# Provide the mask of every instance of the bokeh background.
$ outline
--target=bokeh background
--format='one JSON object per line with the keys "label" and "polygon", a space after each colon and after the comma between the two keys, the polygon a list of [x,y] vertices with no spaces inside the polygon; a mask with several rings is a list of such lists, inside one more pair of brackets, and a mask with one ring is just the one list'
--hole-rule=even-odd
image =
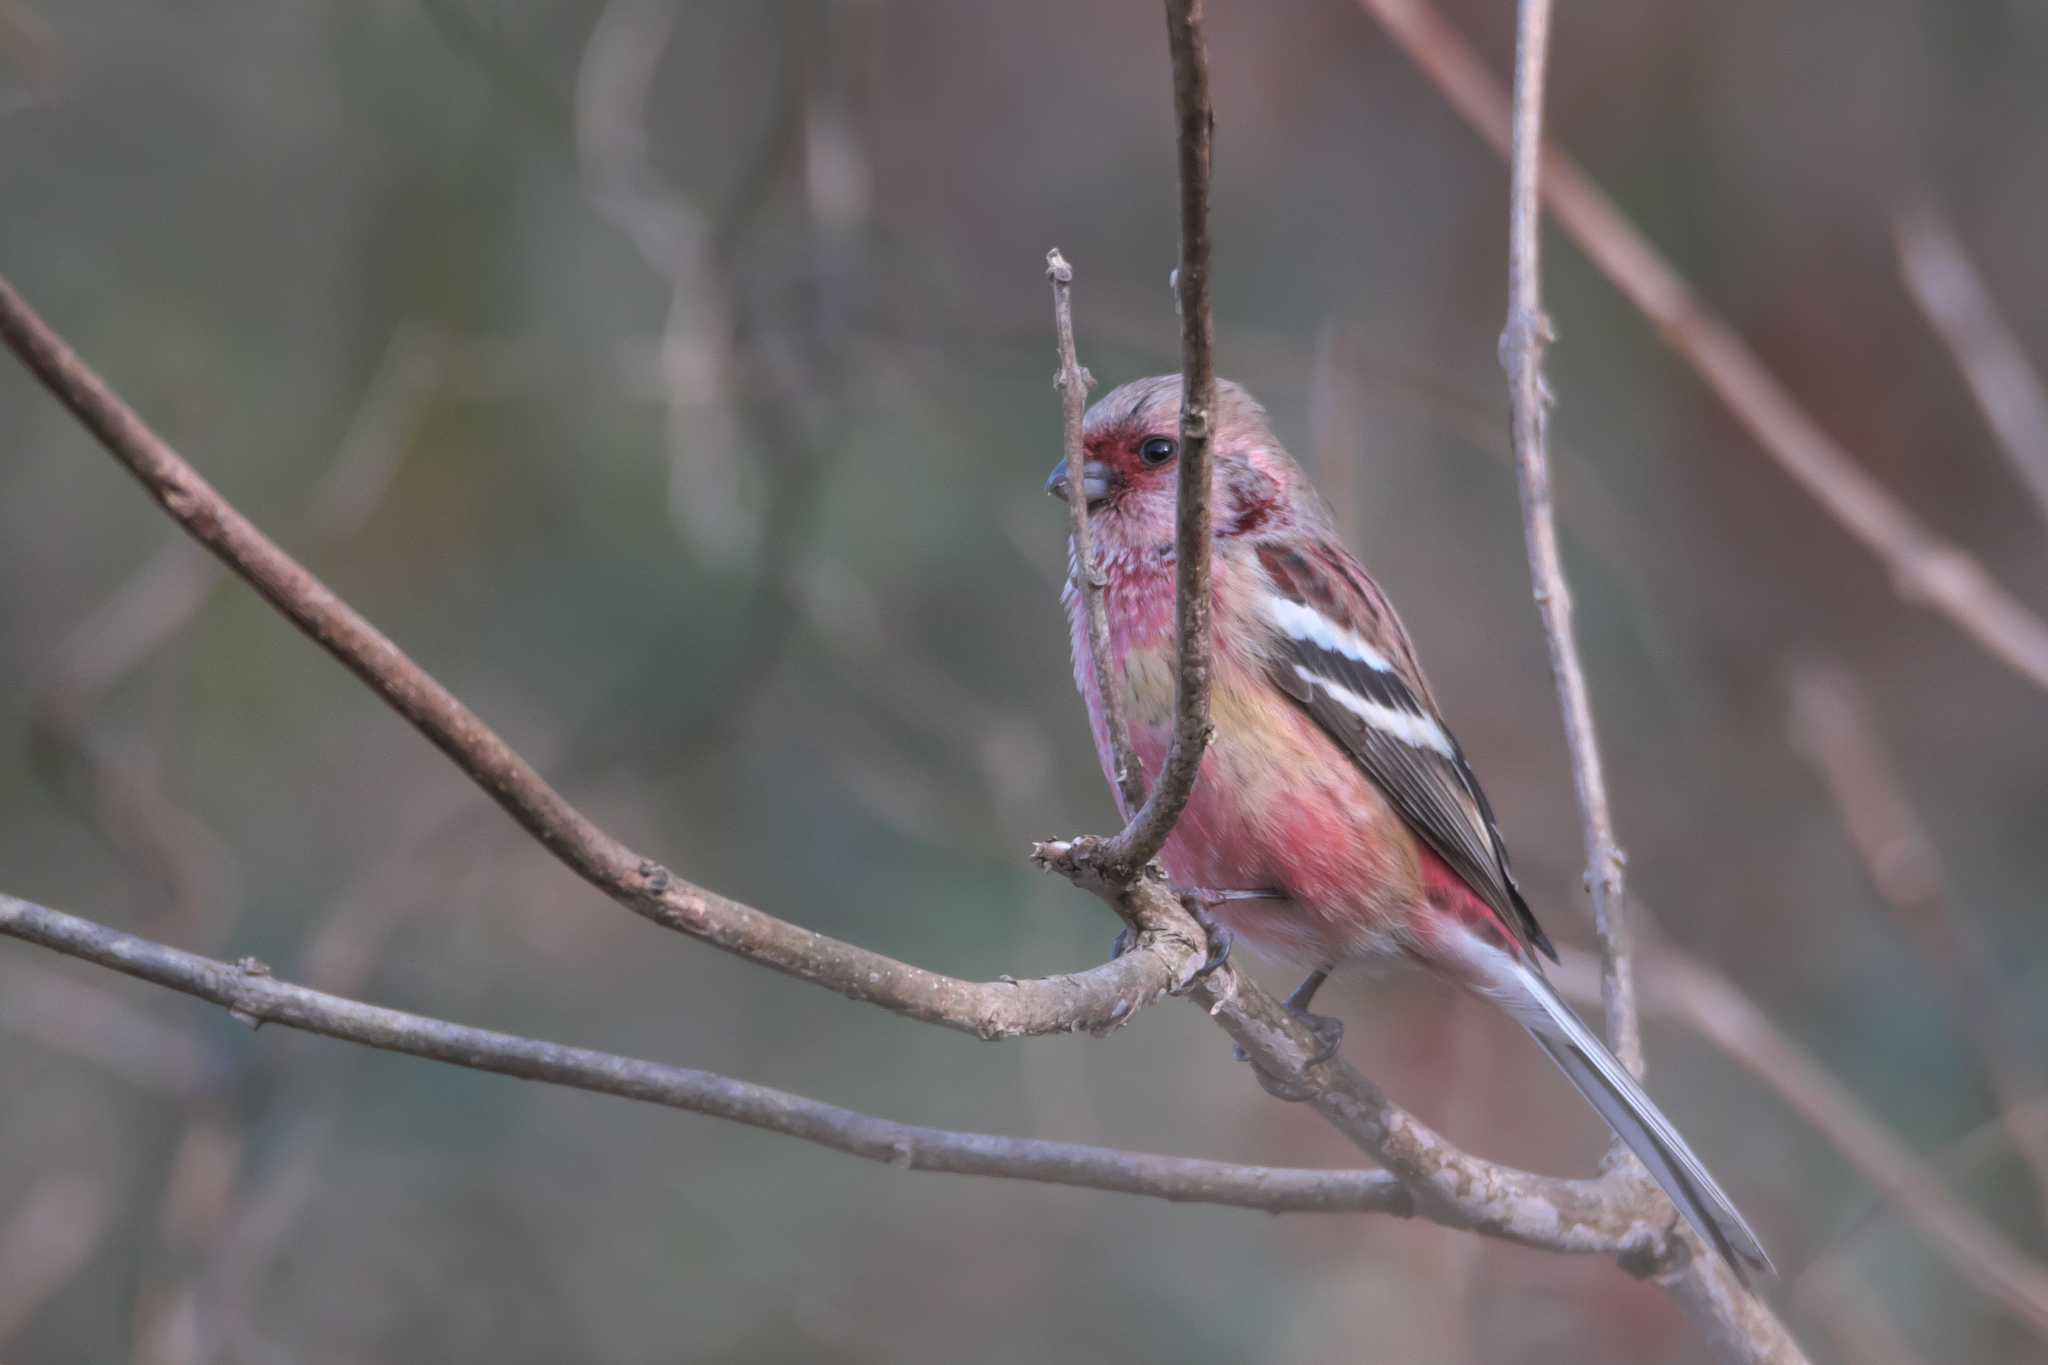
{"label": "bokeh background", "polygon": [[[1044,251],[1074,260],[1082,358],[1107,383],[1177,365],[1169,83],[1156,5],[596,2],[0,0],[0,268],[218,485],[467,699],[615,832],[699,881],[817,929],[956,975],[1051,974],[1099,961],[1116,927],[1101,906],[1027,867],[1029,840],[1110,823],[1066,660],[1061,510],[1039,491],[1059,443]],[[0,1354],[32,1361],[731,1360],[1700,1361],[1703,1347],[1665,1298],[1601,1264],[1386,1219],[1281,1217],[893,1170],[715,1122],[237,1026],[204,1005],[0,942]],[[1111,1037],[980,1044],[801,987],[623,915],[551,862],[366,692],[240,586],[222,583],[52,401],[0,364],[0,886],[59,908],[422,1012],[730,1073],[913,1121],[1278,1164],[1356,1162],[1314,1115],[1268,1100],[1195,1011],[1162,1005]],[[1885,908],[1789,718],[1801,661],[1838,664],[1938,852],[1948,913],[1984,936],[2008,1051],[2026,1061],[2048,1036],[2046,697],[1924,611],[1778,471],[1575,249],[1553,237],[1555,431],[1564,536],[1634,884],[1661,935],[1730,978],[2023,1252],[2048,1255],[2043,1197],[2001,1133],[1984,1053],[1917,936]],[[1555,37],[1552,128],[1865,467],[2036,605],[2048,606],[2043,524],[1902,285],[1891,225],[1917,194],[1943,205],[2032,354],[2048,360],[2047,10],[1992,0],[1723,5],[1566,4]],[[1211,6],[1218,128],[1215,274],[1221,367],[1258,391],[1405,612],[1554,937],[1588,943],[1571,785],[1524,566],[1494,344],[1503,310],[1504,171],[1360,9],[1341,0]],[[2023,1361],[2044,1346],[1936,1254],[1790,1106],[1690,1030],[1651,1024],[1652,1086],[1758,1223],[1788,1274],[1772,1293],[1819,1360]],[[1340,982],[1348,1053],[1426,1119],[1482,1154],[1560,1173],[1592,1169],[1596,1122],[1510,1027],[1425,980]],[[1504,73],[1513,7],[1456,0],[1448,16]]]}

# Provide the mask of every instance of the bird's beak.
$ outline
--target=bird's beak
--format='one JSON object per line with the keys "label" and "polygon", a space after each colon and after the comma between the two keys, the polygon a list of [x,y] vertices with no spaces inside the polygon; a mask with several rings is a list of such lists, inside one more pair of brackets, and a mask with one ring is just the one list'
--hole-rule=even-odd
{"label": "bird's beak", "polygon": [[[1090,461],[1083,466],[1082,490],[1088,506],[1092,508],[1106,500],[1112,488],[1113,476],[1108,466],[1100,462]],[[1066,501],[1070,495],[1069,466],[1063,458],[1053,469],[1045,484],[1045,491],[1050,495]]]}

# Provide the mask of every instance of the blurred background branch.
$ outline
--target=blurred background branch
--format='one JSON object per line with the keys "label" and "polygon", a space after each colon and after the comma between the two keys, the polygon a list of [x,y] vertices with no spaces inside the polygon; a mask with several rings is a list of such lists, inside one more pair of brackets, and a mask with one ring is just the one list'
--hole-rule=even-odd
{"label": "blurred background branch", "polygon": [[1899,212],[1893,230],[1901,271],[1914,300],[1949,351],[2000,448],[2036,500],[2044,516],[2048,516],[2048,392],[1944,213],[1931,200],[1921,199]]}
{"label": "blurred background branch", "polygon": [[[1939,611],[1984,648],[2042,688],[2048,688],[2048,624],[2012,594],[1972,555],[1941,537],[1865,470],[1803,408],[1730,327],[1707,306],[1586,173],[1560,152],[1546,148],[1545,203],[1597,267],[1655,326],[1660,336],[1694,369],[1770,456],[1885,564],[1901,599]],[[1503,156],[1510,150],[1509,99],[1455,32],[1422,0],[1360,0],[1458,110]]]}

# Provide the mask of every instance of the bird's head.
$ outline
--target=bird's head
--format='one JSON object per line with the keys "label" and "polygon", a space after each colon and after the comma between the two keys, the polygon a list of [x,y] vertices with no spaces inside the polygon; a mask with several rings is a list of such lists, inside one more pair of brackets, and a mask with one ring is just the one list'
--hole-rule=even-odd
{"label": "bird's head", "polygon": [[[1174,541],[1180,454],[1181,376],[1167,375],[1133,381],[1106,394],[1086,414],[1083,437],[1086,458],[1078,484],[1079,495],[1085,498],[1095,550],[1106,557],[1129,552],[1169,555]],[[1269,427],[1263,407],[1239,384],[1218,380],[1212,442],[1212,513],[1218,539],[1273,529],[1319,503]],[[1076,480],[1063,459],[1047,478],[1046,492],[1063,500],[1076,494]]]}

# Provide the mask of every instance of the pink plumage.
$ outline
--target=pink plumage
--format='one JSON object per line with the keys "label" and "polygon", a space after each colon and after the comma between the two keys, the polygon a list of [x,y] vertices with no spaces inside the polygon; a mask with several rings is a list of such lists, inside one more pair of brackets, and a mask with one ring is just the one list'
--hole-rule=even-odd
{"label": "pink plumage", "polygon": [[[1759,1241],[1686,1144],[1635,1081],[1543,979],[1539,958],[1552,950],[1515,884],[1489,802],[1439,711],[1398,615],[1335,533],[1327,507],[1271,432],[1263,410],[1240,386],[1220,382],[1214,428],[1213,739],[1189,804],[1160,857],[1172,881],[1191,891],[1271,894],[1216,902],[1216,917],[1249,942],[1317,971],[1370,958],[1409,958],[1512,1013],[1633,1150],[1697,1230],[1736,1266],[1770,1267]],[[1106,774],[1112,770],[1102,684],[1116,689],[1147,782],[1158,773],[1174,723],[1174,527],[1180,378],[1166,375],[1121,386],[1095,404],[1083,429],[1088,462],[1078,478],[1062,464],[1048,487],[1086,499],[1111,632],[1112,677],[1096,678],[1078,594],[1067,590],[1076,677]]]}

